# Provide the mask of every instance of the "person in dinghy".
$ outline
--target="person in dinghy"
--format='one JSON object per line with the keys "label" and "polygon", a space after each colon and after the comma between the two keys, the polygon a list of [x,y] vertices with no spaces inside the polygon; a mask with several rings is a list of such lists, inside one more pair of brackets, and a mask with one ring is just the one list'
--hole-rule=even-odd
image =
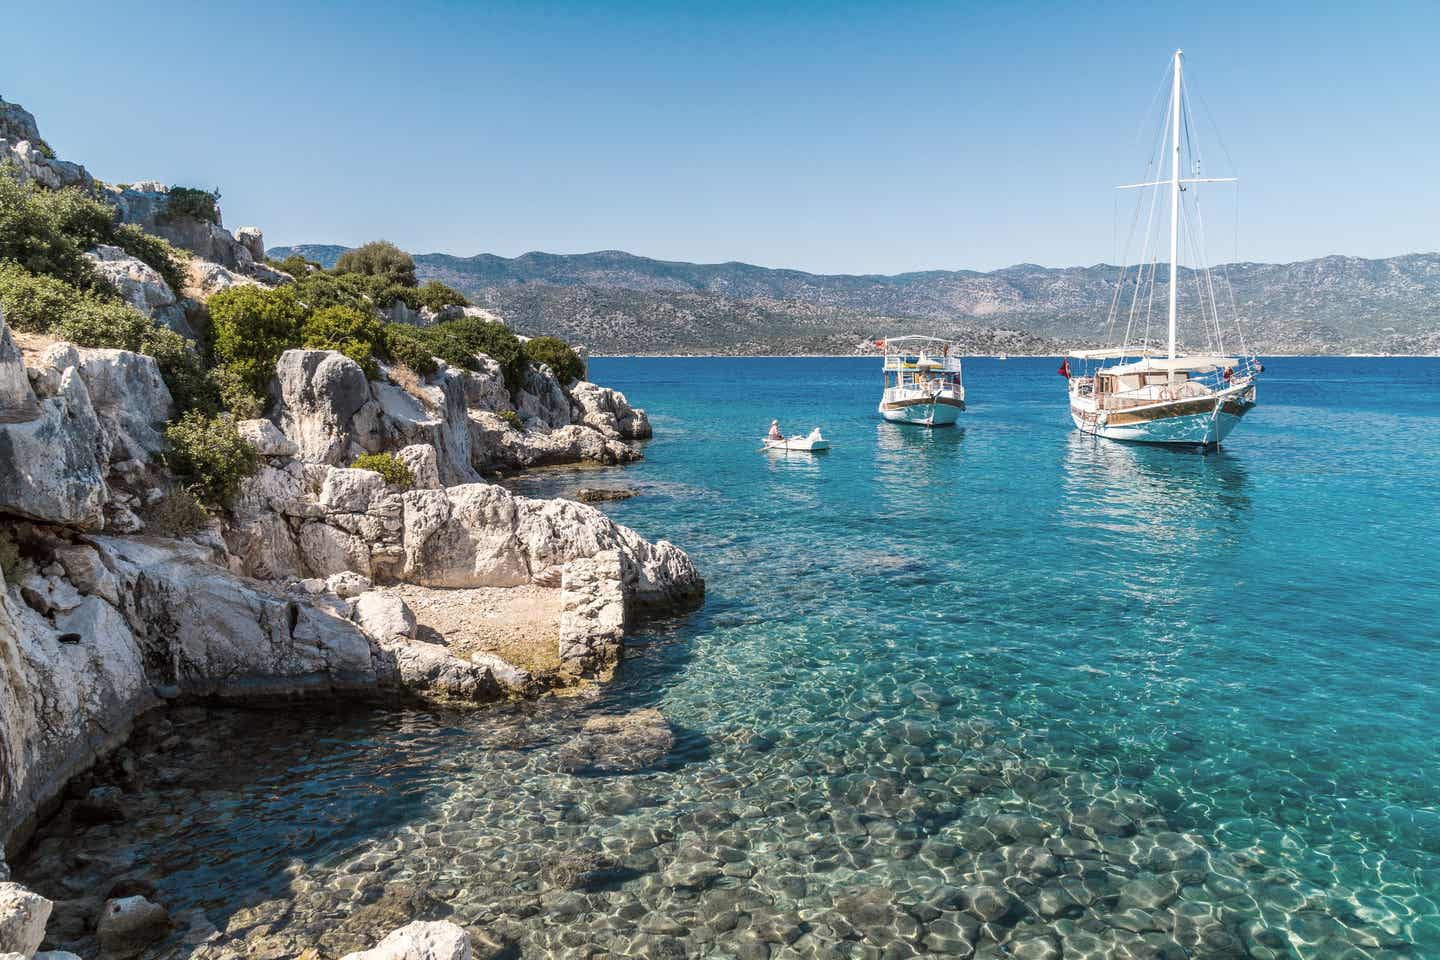
{"label": "person in dinghy", "polygon": [[779,427],[778,419],[772,419],[767,438],[769,440],[783,440],[785,438]]}

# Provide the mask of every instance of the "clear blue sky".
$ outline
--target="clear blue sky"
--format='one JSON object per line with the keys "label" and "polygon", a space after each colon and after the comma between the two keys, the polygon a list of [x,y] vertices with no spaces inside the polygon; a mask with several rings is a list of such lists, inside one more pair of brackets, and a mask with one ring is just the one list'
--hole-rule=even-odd
{"label": "clear blue sky", "polygon": [[[1134,178],[1145,157],[1136,133],[1174,48],[1186,49],[1188,78],[1209,104],[1240,176],[1240,258],[1287,261],[1334,253],[1374,257],[1440,249],[1440,2],[1323,4],[1124,4],[1096,13],[1087,4],[553,3],[150,3],[125,8],[73,0],[62,9],[32,2],[6,5],[0,95],[31,108],[56,151],[110,181],[156,180],[221,188],[227,225],[260,224],[269,243],[356,242],[383,236],[415,252],[575,252],[615,248],[666,259],[751,262],[831,273],[1089,263],[1114,259],[1115,185]],[[1217,254],[1234,253],[1234,230],[1225,229]]]}

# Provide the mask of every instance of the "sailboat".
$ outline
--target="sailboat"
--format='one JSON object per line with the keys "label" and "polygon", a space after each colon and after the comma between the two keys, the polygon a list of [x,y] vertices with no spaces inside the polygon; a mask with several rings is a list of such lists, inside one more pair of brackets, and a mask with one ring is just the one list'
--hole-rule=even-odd
{"label": "sailboat", "polygon": [[[1073,350],[1062,361],[1060,373],[1068,379],[1071,418],[1078,429],[1107,439],[1211,447],[1218,445],[1256,404],[1256,381],[1264,366],[1242,350],[1238,356],[1226,356],[1220,321],[1222,305],[1213,273],[1204,265],[1203,224],[1199,214],[1198,186],[1189,205],[1181,197],[1197,184],[1231,182],[1236,178],[1200,178],[1198,152],[1188,133],[1191,127],[1182,75],[1182,50],[1174,53],[1168,118],[1162,139],[1169,151],[1169,178],[1124,185],[1118,189],[1169,188],[1168,339],[1164,350],[1150,343],[1150,317],[1154,305],[1159,243],[1152,254],[1148,222],[1141,256],[1133,269],[1123,265],[1108,319],[1112,334],[1123,316],[1126,325],[1118,346],[1096,350]],[[1177,296],[1182,214],[1186,217],[1186,236],[1198,265],[1191,273],[1196,284],[1198,326],[1203,328],[1210,350],[1184,354],[1177,349]],[[1182,177],[1182,150],[1188,147],[1195,176]],[[1234,315],[1234,299],[1223,273],[1218,288],[1229,294],[1229,314]],[[1073,359],[1085,363],[1085,373],[1076,376],[1069,362]],[[1153,222],[1156,194],[1151,194],[1150,213]],[[1100,366],[1090,373],[1091,362]]]}

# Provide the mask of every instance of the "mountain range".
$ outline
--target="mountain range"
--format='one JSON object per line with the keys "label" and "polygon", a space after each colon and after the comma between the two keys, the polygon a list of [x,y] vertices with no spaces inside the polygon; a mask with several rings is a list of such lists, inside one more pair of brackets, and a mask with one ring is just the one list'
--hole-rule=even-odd
{"label": "mountain range", "polygon": [[[649,259],[616,250],[572,255],[528,253],[521,256],[416,254],[418,276],[442,281],[502,315],[521,333],[551,333],[586,345],[595,353],[711,353],[734,354],[851,352],[860,341],[903,331],[957,337],[969,352],[1054,353],[1064,346],[1111,343],[1110,313],[1121,269],[1112,265],[1060,268],[1023,264],[992,271],[940,270],[888,275],[825,275],[739,263],[705,264]],[[1336,256],[1285,264],[1233,263],[1212,271],[1227,351],[1241,347],[1231,315],[1238,316],[1246,347],[1260,353],[1440,353],[1440,254],[1412,254],[1376,260]],[[1152,341],[1163,337],[1167,268],[1161,264],[1152,302],[1146,293],[1135,302],[1136,332],[1150,303]],[[1182,318],[1197,317],[1203,275],[1182,268],[1178,296]],[[272,248],[275,258],[297,253],[329,267],[346,248],[333,244]],[[1199,324],[1182,321],[1182,341],[1192,348],[1210,347]],[[1120,312],[1122,329],[1135,287],[1128,285]]]}

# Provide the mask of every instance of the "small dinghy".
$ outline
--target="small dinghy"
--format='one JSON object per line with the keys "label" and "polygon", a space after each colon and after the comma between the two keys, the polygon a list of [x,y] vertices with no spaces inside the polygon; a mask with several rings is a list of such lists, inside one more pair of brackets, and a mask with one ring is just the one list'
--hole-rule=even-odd
{"label": "small dinghy", "polygon": [[816,427],[806,436],[800,436],[778,439],[763,438],[762,442],[764,450],[804,452],[817,452],[829,450],[829,441],[822,436],[820,429]]}

